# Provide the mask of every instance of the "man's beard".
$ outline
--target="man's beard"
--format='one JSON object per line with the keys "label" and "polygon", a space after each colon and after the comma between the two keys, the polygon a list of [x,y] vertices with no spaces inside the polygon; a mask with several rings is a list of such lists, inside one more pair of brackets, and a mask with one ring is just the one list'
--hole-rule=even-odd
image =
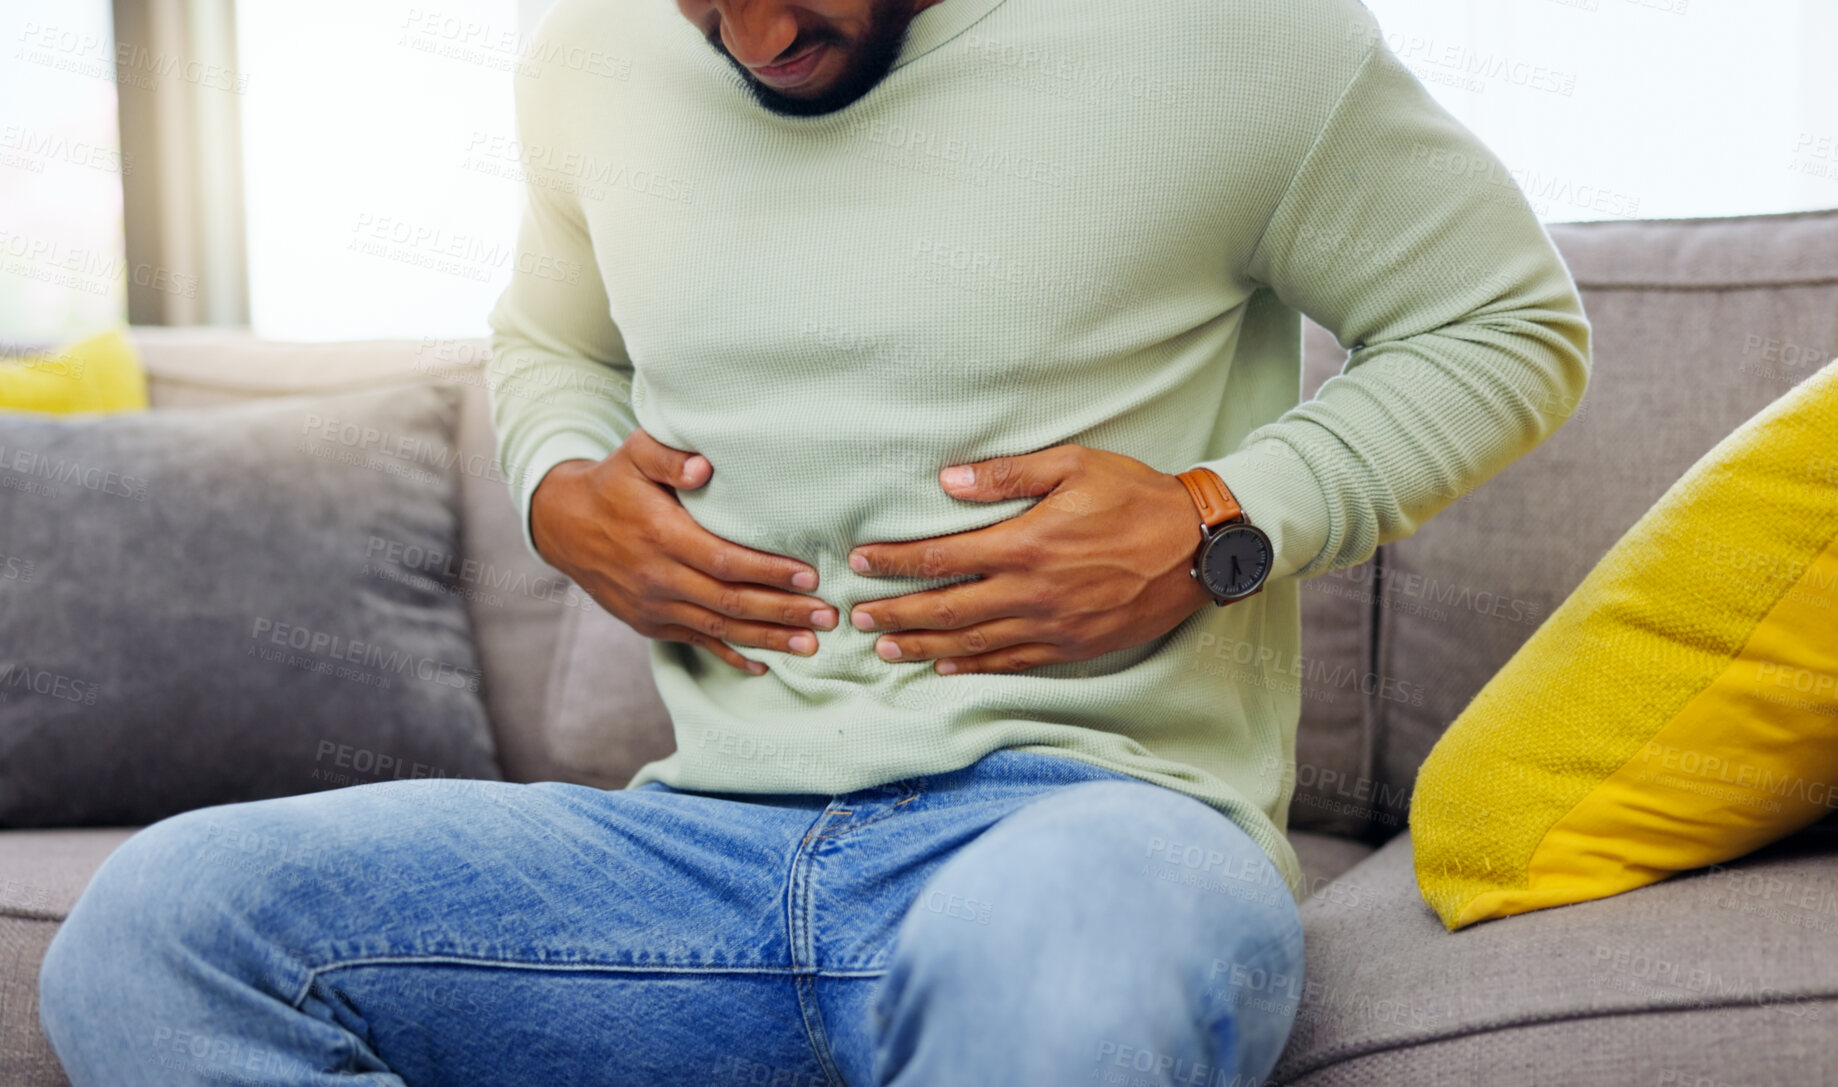
{"label": "man's beard", "polygon": [[814,97],[791,97],[763,84],[727,51],[720,40],[719,25],[708,36],[709,44],[739,72],[743,84],[764,109],[785,116],[816,116],[839,111],[864,96],[884,79],[903,50],[911,20],[910,7],[912,0],[873,0],[868,29],[860,38],[852,42],[827,26],[800,33],[784,55],[795,56],[821,43],[843,54],[846,66],[831,88]]}

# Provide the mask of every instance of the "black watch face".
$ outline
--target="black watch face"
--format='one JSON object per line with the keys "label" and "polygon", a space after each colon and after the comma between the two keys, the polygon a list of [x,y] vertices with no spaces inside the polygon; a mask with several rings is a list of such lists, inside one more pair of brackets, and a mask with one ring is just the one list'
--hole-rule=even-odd
{"label": "black watch face", "polygon": [[1235,599],[1250,595],[1258,590],[1269,575],[1273,560],[1273,548],[1266,534],[1254,526],[1242,524],[1224,526],[1216,532],[1202,555],[1200,569],[1204,585],[1216,598]]}

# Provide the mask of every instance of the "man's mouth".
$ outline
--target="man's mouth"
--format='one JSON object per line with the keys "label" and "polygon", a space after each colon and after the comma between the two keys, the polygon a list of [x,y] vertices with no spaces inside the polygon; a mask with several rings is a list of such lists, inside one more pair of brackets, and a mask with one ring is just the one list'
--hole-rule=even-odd
{"label": "man's mouth", "polygon": [[820,42],[789,62],[749,69],[760,81],[778,89],[793,88],[809,79],[826,51],[827,45]]}

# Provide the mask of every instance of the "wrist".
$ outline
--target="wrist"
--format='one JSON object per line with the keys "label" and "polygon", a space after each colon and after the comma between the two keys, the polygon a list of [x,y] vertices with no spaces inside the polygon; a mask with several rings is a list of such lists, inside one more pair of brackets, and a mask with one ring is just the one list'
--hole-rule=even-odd
{"label": "wrist", "polygon": [[592,471],[599,462],[583,458],[572,458],[559,461],[546,470],[531,492],[528,517],[531,543],[538,556],[552,565],[554,539],[548,528],[557,502],[565,501],[565,496],[580,476]]}
{"label": "wrist", "polygon": [[1191,575],[1220,606],[1259,593],[1273,570],[1275,557],[1273,542],[1251,521],[1222,477],[1210,468],[1201,465],[1177,475],[1188,492],[1201,526],[1202,540],[1196,550]]}

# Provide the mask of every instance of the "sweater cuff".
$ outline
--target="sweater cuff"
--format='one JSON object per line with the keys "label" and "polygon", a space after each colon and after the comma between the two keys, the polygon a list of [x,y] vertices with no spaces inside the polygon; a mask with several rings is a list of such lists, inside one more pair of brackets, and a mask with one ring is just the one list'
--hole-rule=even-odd
{"label": "sweater cuff", "polygon": [[615,450],[602,439],[576,431],[569,430],[555,433],[542,440],[519,466],[517,496],[524,540],[530,553],[540,561],[547,562],[536,548],[530,518],[533,495],[547,473],[559,463],[574,459],[603,460]]}
{"label": "sweater cuff", "polygon": [[1209,468],[1219,475],[1240,505],[1249,521],[1269,536],[1275,553],[1271,578],[1289,577],[1317,562],[1330,536],[1330,516],[1325,494],[1315,474],[1286,442],[1269,438],[1219,458],[1192,466]]}

